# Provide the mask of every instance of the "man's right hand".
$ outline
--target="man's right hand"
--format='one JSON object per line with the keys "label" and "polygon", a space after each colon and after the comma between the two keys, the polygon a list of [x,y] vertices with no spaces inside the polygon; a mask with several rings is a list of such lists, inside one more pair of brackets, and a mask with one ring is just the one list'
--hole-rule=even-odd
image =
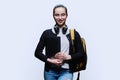
{"label": "man's right hand", "polygon": [[61,66],[62,64],[62,60],[53,58],[48,58],[47,60],[48,62],[57,66]]}

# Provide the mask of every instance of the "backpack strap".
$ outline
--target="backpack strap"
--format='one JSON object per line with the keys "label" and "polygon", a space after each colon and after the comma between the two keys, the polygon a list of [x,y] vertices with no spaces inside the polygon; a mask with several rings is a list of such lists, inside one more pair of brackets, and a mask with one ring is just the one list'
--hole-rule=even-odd
{"label": "backpack strap", "polygon": [[[74,28],[72,28],[71,30],[70,28],[70,32],[72,43],[73,47],[74,46],[74,42],[75,38]],[[83,47],[85,53],[86,51],[86,46],[85,39],[82,37],[81,36],[81,40]]]}
{"label": "backpack strap", "polygon": [[72,29],[70,29],[70,34],[72,42],[73,50],[74,53],[75,51],[74,43],[75,37],[75,31],[72,27]]}
{"label": "backpack strap", "polygon": [[74,42],[73,42],[75,38],[74,33],[74,29],[70,29],[70,33],[72,42],[72,45],[74,45]]}
{"label": "backpack strap", "polygon": [[[73,52],[75,50],[74,45],[75,36],[74,29],[70,29],[70,34],[72,42],[73,48]],[[79,70],[78,73],[77,80],[79,80],[80,74]]]}
{"label": "backpack strap", "polygon": [[79,79],[80,75],[80,72],[78,72],[77,80],[81,80]]}

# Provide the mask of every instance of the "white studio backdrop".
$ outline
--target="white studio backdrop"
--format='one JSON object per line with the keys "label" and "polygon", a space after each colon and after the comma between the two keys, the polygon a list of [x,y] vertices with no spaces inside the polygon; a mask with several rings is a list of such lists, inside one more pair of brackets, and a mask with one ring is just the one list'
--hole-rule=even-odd
{"label": "white studio backdrop", "polygon": [[[69,27],[70,28],[74,28],[85,38],[87,46],[88,60],[87,68],[86,71],[82,71],[81,74],[81,80],[120,80],[119,74],[120,70],[119,71],[120,66],[119,59],[120,61],[119,55],[120,57],[120,35],[119,37],[120,31],[119,32],[120,22],[120,1],[118,0],[1,0],[0,3],[0,76],[1,74],[0,80],[44,80],[43,78],[43,74],[44,64],[43,62],[34,57],[34,52],[40,37],[43,31],[49,28],[53,28],[54,22],[52,15],[52,10],[55,5],[60,4],[67,6],[68,10],[68,16],[67,23]],[[76,74],[75,72],[74,80],[76,79]]]}

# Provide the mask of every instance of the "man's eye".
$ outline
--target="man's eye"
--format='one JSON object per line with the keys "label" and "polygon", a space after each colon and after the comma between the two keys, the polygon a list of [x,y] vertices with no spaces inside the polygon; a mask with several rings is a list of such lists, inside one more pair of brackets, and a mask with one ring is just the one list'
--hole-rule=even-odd
{"label": "man's eye", "polygon": [[65,16],[65,14],[60,14],[63,16]]}
{"label": "man's eye", "polygon": [[59,16],[59,14],[55,14],[55,16]]}

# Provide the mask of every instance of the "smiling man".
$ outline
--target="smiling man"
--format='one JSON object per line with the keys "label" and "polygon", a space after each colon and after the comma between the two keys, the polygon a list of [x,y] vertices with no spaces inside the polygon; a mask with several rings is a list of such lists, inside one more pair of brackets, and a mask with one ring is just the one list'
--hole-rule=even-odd
{"label": "smiling man", "polygon": [[[52,29],[48,29],[44,31],[40,38],[40,40],[35,51],[35,55],[36,57],[44,62],[45,62],[44,77],[45,80],[73,80],[73,65],[76,61],[76,60],[81,58],[82,56],[83,58],[83,48],[81,43],[80,42],[80,37],[79,33],[75,30],[75,36],[74,45],[76,49],[76,52],[73,52],[72,43],[70,36],[70,33],[67,25],[66,24],[66,20],[68,16],[67,8],[63,5],[56,5],[53,9],[53,17],[56,23]],[[45,47],[45,53],[44,55],[43,50]]]}
{"label": "smiling man", "polygon": [[66,7],[62,6],[58,5],[60,6],[56,6],[53,11],[53,16],[55,20],[57,26],[58,25],[59,27],[63,27],[65,24],[67,17],[68,16]]}

